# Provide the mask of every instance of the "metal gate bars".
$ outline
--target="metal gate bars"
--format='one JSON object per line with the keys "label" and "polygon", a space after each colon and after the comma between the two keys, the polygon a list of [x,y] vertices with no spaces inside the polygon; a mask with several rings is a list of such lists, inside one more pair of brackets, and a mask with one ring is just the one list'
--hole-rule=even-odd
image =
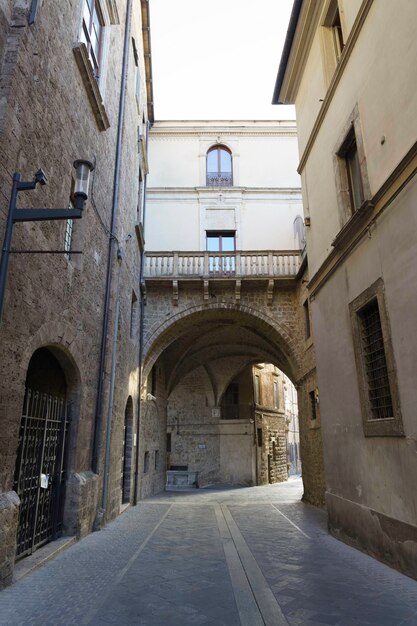
{"label": "metal gate bars", "polygon": [[19,521],[17,535],[17,556],[21,557],[30,554],[43,544],[57,537],[62,528],[64,489],[66,477],[66,446],[69,424],[67,401],[63,398],[32,390],[26,389],[19,439],[14,488],[20,499]]}

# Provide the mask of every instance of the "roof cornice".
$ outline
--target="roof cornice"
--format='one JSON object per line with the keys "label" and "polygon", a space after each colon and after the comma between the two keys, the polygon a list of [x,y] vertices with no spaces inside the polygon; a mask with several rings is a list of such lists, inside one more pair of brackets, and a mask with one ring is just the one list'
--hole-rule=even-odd
{"label": "roof cornice", "polygon": [[295,0],[291,16],[277,77],[272,104],[294,104],[297,93],[304,69],[323,8],[325,0]]}
{"label": "roof cornice", "polygon": [[158,121],[154,123],[151,132],[151,136],[156,137],[184,137],[193,136],[206,137],[221,136],[225,137],[242,136],[285,136],[296,137],[297,131],[296,122],[292,120],[284,121],[246,122],[231,122],[218,120],[202,122],[196,121]]}
{"label": "roof cornice", "polygon": [[153,83],[152,70],[151,44],[150,29],[149,0],[141,0],[142,31],[143,44],[146,82],[147,100],[147,107],[148,119],[152,124],[154,121]]}

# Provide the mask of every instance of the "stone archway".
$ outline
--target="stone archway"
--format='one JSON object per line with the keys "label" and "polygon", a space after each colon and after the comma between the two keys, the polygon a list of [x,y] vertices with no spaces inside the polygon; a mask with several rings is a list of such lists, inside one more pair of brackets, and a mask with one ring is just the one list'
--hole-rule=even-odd
{"label": "stone archway", "polygon": [[145,318],[144,351],[144,376],[146,377],[158,357],[177,339],[184,334],[190,335],[190,329],[197,329],[197,333],[201,333],[201,329],[211,322],[222,325],[232,325],[252,330],[261,339],[265,342],[270,343],[270,349],[265,351],[275,355],[274,360],[278,360],[282,370],[292,379],[296,380],[300,370],[300,364],[298,360],[299,327],[292,319],[292,329],[288,321],[278,321],[273,317],[265,313],[262,309],[243,305],[238,306],[224,303],[215,303],[217,304],[199,305],[188,307],[165,320],[157,320],[151,324]]}
{"label": "stone archway", "polygon": [[[292,310],[286,315],[272,315],[266,306],[236,305],[222,301],[221,303],[186,306],[181,310],[175,310],[168,316],[145,319],[144,376],[156,365],[164,373],[165,387],[165,405],[160,412],[166,416],[169,432],[179,432],[184,441],[192,439],[191,428],[197,417],[206,425],[207,441],[197,441],[197,435],[187,447],[183,465],[194,466],[208,449],[213,459],[216,454],[216,437],[219,430],[220,400],[228,384],[234,375],[250,364],[264,362],[273,364],[286,374],[297,386],[300,397],[300,420],[303,424],[303,459],[304,499],[310,502],[321,504],[323,500],[323,468],[320,448],[312,441],[316,433],[311,434],[308,424],[308,403],[302,401],[307,394],[300,346],[305,339],[299,327],[299,321]],[[207,470],[207,475],[213,477],[217,476],[214,462]]]}
{"label": "stone archway", "polygon": [[34,552],[37,548],[62,534],[64,522],[64,511],[70,447],[71,404],[73,404],[79,391],[77,372],[69,357],[56,346],[46,346],[36,349],[29,362],[26,376],[24,401],[21,415],[18,446],[15,469],[14,489],[20,498],[19,518],[17,532],[17,556],[21,557]]}

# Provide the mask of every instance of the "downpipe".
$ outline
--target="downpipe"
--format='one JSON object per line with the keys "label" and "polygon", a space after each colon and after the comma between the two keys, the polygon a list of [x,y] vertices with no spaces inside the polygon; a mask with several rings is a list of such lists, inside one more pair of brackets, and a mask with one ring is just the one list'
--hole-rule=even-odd
{"label": "downpipe", "polygon": [[[93,438],[92,461],[92,470],[95,474],[99,474],[100,468],[100,456],[103,420],[103,406],[105,366],[107,355],[107,341],[113,269],[113,264],[115,253],[115,234],[119,205],[119,193],[121,169],[122,141],[126,102],[126,93],[128,66],[130,38],[132,15],[132,0],[127,0],[123,55],[118,119],[113,188],[111,222],[107,262],[105,294],[101,338],[99,367]],[[107,503],[97,514],[94,528],[99,527],[104,516]],[[109,464],[107,444],[104,465]],[[103,496],[104,492],[106,480],[103,481]]]}
{"label": "downpipe", "polygon": [[117,353],[117,341],[120,303],[119,296],[117,297],[113,335],[112,359],[111,370],[111,376],[109,396],[109,402],[107,415],[106,432],[106,441],[105,456],[103,476],[103,486],[101,508],[98,512],[94,524],[94,530],[99,530],[105,522],[104,518],[106,510],[108,490],[110,459],[111,442],[114,394],[116,373]]}
{"label": "downpipe", "polygon": [[[134,479],[134,493],[133,504],[137,506],[139,494],[139,449],[140,435],[141,413],[141,393],[143,381],[143,339],[144,335],[145,297],[144,271],[145,251],[143,250],[140,257],[140,275],[139,279],[140,297],[140,313],[139,336],[139,365],[138,388],[138,404],[137,413],[136,436],[135,476]],[[144,193],[142,219],[143,232],[145,233],[146,212],[147,198],[147,173],[144,178]],[[149,120],[146,126],[146,154],[148,151],[148,141],[150,126]]]}

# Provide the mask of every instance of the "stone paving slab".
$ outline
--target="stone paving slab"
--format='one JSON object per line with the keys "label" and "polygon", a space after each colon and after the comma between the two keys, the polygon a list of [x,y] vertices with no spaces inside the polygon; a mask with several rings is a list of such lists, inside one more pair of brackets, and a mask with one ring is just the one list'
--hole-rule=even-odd
{"label": "stone paving slab", "polygon": [[279,514],[273,506],[263,508],[261,517],[257,504],[248,505],[243,509],[234,505],[229,508],[285,615],[291,625],[327,624],[341,626],[417,626],[417,583],[362,553],[336,540],[327,533],[319,519],[325,520],[325,514],[312,507],[300,503],[284,504],[273,502],[299,530]]}
{"label": "stone paving slab", "polygon": [[0,626],[56,626],[106,625],[171,626],[235,626],[259,623],[275,626],[270,607],[283,623],[295,626],[417,626],[417,583],[328,535],[325,513],[301,502],[301,481],[293,480],[281,485],[238,489],[227,486],[217,489],[203,489],[185,493],[167,493],[151,498],[128,510],[103,530],[90,535],[0,594]]}

